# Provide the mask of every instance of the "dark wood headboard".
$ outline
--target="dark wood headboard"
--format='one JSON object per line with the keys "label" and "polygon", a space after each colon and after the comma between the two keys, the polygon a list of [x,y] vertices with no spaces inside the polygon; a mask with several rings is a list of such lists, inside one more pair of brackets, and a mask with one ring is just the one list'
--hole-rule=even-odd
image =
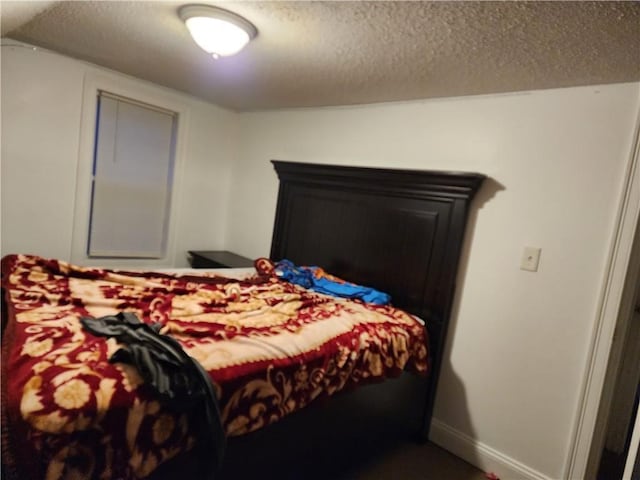
{"label": "dark wood headboard", "polygon": [[473,173],[444,172],[352,167],[273,161],[280,183],[270,257],[275,260],[286,258],[299,265],[317,265],[334,274],[352,282],[377,288],[390,294],[394,305],[419,316],[426,321],[430,337],[430,351],[432,366],[423,435],[427,435],[452,300],[454,295],[457,267],[471,200],[486,177]]}

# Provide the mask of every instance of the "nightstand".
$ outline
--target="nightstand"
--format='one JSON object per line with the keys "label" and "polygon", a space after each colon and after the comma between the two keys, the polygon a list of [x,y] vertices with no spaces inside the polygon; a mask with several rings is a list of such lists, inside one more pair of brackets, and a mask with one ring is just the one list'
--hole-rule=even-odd
{"label": "nightstand", "polygon": [[253,260],[227,251],[188,251],[191,258],[189,260],[192,268],[234,268],[251,267],[255,264]]}

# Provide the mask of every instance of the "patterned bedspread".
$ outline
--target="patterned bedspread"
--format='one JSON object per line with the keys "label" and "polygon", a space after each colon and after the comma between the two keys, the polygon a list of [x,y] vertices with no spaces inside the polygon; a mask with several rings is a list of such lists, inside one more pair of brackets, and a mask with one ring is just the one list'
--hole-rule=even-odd
{"label": "patterned bedspread", "polygon": [[158,403],[132,367],[106,361],[119,347],[115,340],[95,337],[81,328],[80,316],[98,317],[124,311],[134,312],[142,321],[162,324],[162,332],[175,338],[210,374],[220,401],[223,425],[228,436],[240,435],[263,427],[323,396],[367,382],[399,375],[405,368],[423,374],[428,369],[424,327],[410,315],[398,309],[325,296],[268,276],[255,276],[242,281],[209,275],[182,276],[145,272],[125,272],[79,267],[60,261],[22,255],[5,257],[2,262],[2,282],[7,310],[2,317],[6,327],[2,340],[2,413],[3,463],[22,469],[21,478],[55,479],[66,478],[144,478],[165,461],[193,447],[195,441],[185,415],[171,412]]}

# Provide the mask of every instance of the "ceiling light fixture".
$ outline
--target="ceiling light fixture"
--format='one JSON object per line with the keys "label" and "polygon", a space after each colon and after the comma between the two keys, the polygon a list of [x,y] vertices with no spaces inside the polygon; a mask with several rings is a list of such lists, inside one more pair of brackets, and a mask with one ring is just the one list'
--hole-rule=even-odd
{"label": "ceiling light fixture", "polygon": [[204,5],[187,5],[179,9],[179,16],[184,21],[194,40],[201,48],[211,54],[216,59],[222,56],[230,56],[237,53],[251,40],[258,34],[255,26],[245,19],[232,12],[216,7]]}

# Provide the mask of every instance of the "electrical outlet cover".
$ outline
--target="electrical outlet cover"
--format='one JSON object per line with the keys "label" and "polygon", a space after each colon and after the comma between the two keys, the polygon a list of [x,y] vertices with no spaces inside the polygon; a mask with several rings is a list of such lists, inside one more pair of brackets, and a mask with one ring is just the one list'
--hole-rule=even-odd
{"label": "electrical outlet cover", "polygon": [[525,247],[524,249],[520,267],[523,270],[535,272],[538,270],[539,263],[541,252],[541,248],[533,247]]}

